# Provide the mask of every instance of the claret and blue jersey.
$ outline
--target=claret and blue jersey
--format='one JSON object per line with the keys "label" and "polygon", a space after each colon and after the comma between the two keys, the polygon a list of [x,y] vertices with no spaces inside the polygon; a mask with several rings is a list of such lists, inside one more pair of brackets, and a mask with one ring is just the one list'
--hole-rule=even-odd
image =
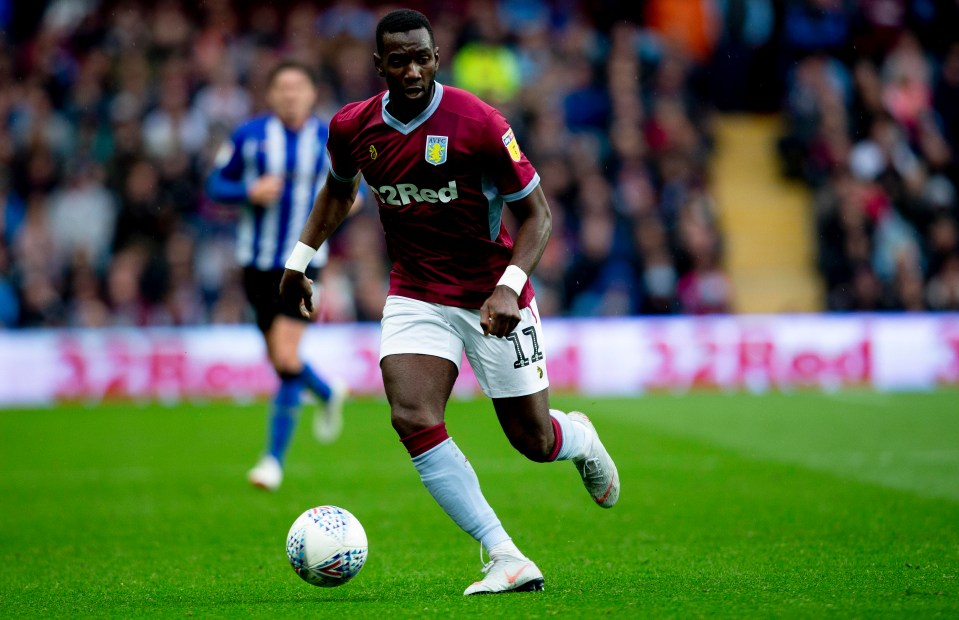
{"label": "claret and blue jersey", "polygon": [[[253,119],[238,127],[217,155],[215,166],[207,181],[207,193],[212,199],[222,203],[243,205],[237,232],[237,259],[240,265],[266,271],[281,269],[300,236],[316,196],[326,178],[330,163],[325,153],[329,126],[317,117],[312,117],[297,131],[286,128],[276,116],[265,115]],[[248,203],[247,191],[250,184],[267,173],[284,178],[283,191],[275,204],[266,207]],[[320,267],[326,262],[328,251],[325,243],[310,264]]]}
{"label": "claret and blue jersey", "polygon": [[[377,199],[391,262],[390,293],[430,302],[468,308],[479,308],[495,287],[497,281],[511,259],[513,242],[502,221],[503,203],[519,200],[529,195],[539,183],[539,176],[520,150],[510,127],[498,111],[466,91],[437,84],[430,106],[408,123],[402,123],[388,113],[389,93],[346,106],[331,120],[329,146],[333,176],[342,181],[352,181],[360,172]],[[528,283],[520,298],[520,308],[528,305],[534,291]]]}

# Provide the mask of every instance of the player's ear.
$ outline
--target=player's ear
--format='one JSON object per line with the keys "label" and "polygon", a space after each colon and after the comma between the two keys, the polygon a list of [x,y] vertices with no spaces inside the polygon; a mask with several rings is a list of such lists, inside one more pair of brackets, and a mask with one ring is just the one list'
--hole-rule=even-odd
{"label": "player's ear", "polygon": [[434,63],[437,68],[438,68],[440,61],[440,56],[439,49],[438,47],[434,47]]}
{"label": "player's ear", "polygon": [[382,61],[382,58],[379,53],[375,52],[373,54],[373,61],[374,67],[379,77],[384,77],[385,75],[384,71],[381,65]]}

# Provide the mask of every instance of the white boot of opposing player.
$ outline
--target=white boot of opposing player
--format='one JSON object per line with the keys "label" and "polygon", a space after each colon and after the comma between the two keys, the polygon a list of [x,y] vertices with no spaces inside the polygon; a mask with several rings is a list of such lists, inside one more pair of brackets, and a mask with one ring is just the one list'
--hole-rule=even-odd
{"label": "white boot of opposing player", "polygon": [[487,594],[540,591],[544,589],[544,579],[541,572],[532,561],[525,557],[511,541],[507,541],[494,546],[489,550],[490,556],[490,562],[486,563],[482,570],[486,575],[483,579],[472,584],[464,591],[464,595]]}
{"label": "white boot of opposing player", "polygon": [[344,402],[349,393],[348,385],[340,380],[330,381],[331,396],[325,403],[318,403],[313,416],[313,433],[316,440],[321,443],[328,444],[336,440],[341,433],[343,424],[343,410]]}
{"label": "white boot of opposing player", "polygon": [[620,490],[620,483],[617,468],[600,440],[594,427],[587,416],[580,412],[571,412],[566,415],[572,423],[583,425],[588,431],[590,438],[583,458],[573,458],[573,462],[580,473],[585,487],[597,504],[605,508],[610,508],[615,505],[618,499]]}
{"label": "white boot of opposing player", "polygon": [[254,486],[269,491],[274,491],[279,488],[282,482],[283,474],[282,467],[276,458],[266,453],[258,462],[255,467],[248,472],[248,480]]}

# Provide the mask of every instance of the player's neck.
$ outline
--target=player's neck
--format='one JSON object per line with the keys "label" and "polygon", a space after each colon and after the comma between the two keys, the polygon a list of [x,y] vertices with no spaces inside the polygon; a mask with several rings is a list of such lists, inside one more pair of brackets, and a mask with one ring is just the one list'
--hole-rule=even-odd
{"label": "player's neck", "polygon": [[431,86],[428,96],[418,99],[412,101],[408,99],[401,93],[397,96],[390,94],[390,98],[386,108],[388,113],[399,122],[404,123],[408,123],[415,118],[427,108],[431,103],[436,91],[435,81]]}
{"label": "player's neck", "polygon": [[293,132],[299,132],[306,124],[310,116],[293,118],[287,117],[278,117],[281,123],[285,128]]}

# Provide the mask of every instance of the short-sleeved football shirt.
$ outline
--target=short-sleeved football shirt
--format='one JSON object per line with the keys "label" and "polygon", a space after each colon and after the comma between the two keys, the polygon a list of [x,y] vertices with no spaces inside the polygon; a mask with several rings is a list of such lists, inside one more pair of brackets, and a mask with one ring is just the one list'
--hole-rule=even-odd
{"label": "short-sleeved football shirt", "polygon": [[[436,84],[432,103],[419,115],[404,125],[388,113],[389,92],[343,107],[331,121],[328,143],[333,177],[349,182],[361,172],[378,202],[392,268],[389,294],[464,308],[479,308],[492,292],[511,258],[513,242],[502,222],[503,203],[523,199],[537,187],[540,177],[521,151],[511,128],[500,112],[464,90]],[[520,307],[527,307],[534,293],[528,281],[519,298]]]}

